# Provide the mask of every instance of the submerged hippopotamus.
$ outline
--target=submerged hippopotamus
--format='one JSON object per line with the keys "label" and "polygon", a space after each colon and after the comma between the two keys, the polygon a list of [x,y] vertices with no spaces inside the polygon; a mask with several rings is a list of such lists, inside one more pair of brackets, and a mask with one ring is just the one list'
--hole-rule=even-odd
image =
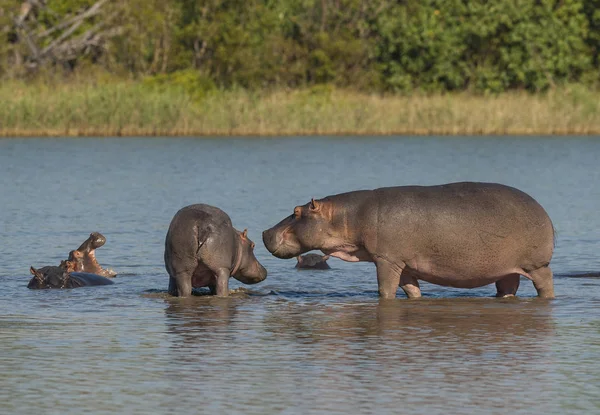
{"label": "submerged hippopotamus", "polygon": [[302,255],[297,256],[297,262],[294,268],[303,269],[322,269],[320,270],[330,269],[330,267],[326,261],[331,257],[328,255],[322,255],[312,253],[308,254]]}
{"label": "submerged hippopotamus", "polygon": [[90,273],[110,278],[116,277],[117,273],[112,270],[108,270],[101,267],[97,261],[95,255],[95,250],[105,244],[106,238],[101,234],[97,232],[92,232],[87,240],[82,243],[79,248],[70,252],[69,255],[69,261],[72,261],[75,267],[74,271],[77,272]]}
{"label": "submerged hippopotamus", "polygon": [[521,275],[531,279],[539,297],[554,297],[553,276],[549,264],[553,254],[554,242],[554,230],[551,220],[541,205],[524,192],[504,185],[491,183],[462,182],[435,186],[403,186],[351,192],[330,196],[295,207],[292,214],[270,229],[263,232],[263,240],[267,249],[276,257],[288,259],[314,249],[349,262],[368,261],[376,264],[379,295],[383,298],[394,298],[399,285],[409,298],[421,297],[418,279],[439,285],[461,288],[473,288],[495,283],[498,297],[516,295]]}
{"label": "submerged hippopotamus", "polygon": [[193,288],[208,286],[213,295],[229,296],[228,282],[231,275],[244,284],[254,284],[262,281],[267,277],[267,272],[254,256],[253,250],[255,245],[247,236],[247,230],[240,232],[233,228],[230,218],[226,213],[215,207],[203,204],[195,204],[183,208],[177,212],[171,222],[166,236],[164,257],[166,270],[169,274],[169,294],[176,296],[185,297],[190,295]]}
{"label": "submerged hippopotamus", "polygon": [[108,285],[113,284],[113,280],[94,274],[88,273],[74,272],[75,264],[71,261],[62,261],[60,266],[47,266],[37,269],[31,266],[30,271],[33,277],[29,282],[27,287],[31,289],[53,289],[76,288],[85,286]]}

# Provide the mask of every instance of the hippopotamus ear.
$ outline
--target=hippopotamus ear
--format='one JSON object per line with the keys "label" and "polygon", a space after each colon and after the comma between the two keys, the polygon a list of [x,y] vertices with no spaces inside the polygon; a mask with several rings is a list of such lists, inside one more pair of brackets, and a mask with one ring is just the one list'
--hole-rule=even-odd
{"label": "hippopotamus ear", "polygon": [[300,263],[302,263],[302,257],[300,256],[295,257],[297,258],[297,262]]}
{"label": "hippopotamus ear", "polygon": [[73,272],[74,270],[74,266],[73,261],[69,260],[64,260],[62,261],[61,262],[61,268],[68,272]]}
{"label": "hippopotamus ear", "polygon": [[320,204],[315,201],[314,198],[311,198],[311,201],[309,206],[310,210],[314,211],[319,210],[320,206]]}
{"label": "hippopotamus ear", "polygon": [[31,274],[34,275],[37,280],[42,283],[44,282],[44,275],[42,274],[32,266],[31,265],[30,270]]}
{"label": "hippopotamus ear", "polygon": [[70,261],[77,260],[75,259],[80,258],[82,257],[82,253],[80,251],[76,250],[71,250],[73,251],[70,251],[68,259]]}
{"label": "hippopotamus ear", "polygon": [[247,229],[244,229],[244,230],[241,235],[243,239],[246,239],[247,237]]}
{"label": "hippopotamus ear", "polygon": [[327,261],[330,257],[330,255],[323,255],[322,257],[322,261]]}

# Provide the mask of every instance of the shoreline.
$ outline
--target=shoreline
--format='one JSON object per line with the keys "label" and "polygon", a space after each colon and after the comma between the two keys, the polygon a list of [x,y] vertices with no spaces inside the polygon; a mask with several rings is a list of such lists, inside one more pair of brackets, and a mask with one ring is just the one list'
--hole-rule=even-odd
{"label": "shoreline", "polygon": [[223,132],[180,132],[176,131],[162,132],[152,132],[132,131],[107,133],[93,130],[87,131],[50,131],[46,130],[34,131],[22,131],[16,132],[0,130],[0,139],[21,138],[147,138],[173,137],[205,139],[230,138],[243,138],[247,139],[264,138],[270,138],[319,137],[354,137],[358,138],[381,137],[395,137],[402,138],[421,137],[425,138],[430,137],[518,137],[541,138],[578,137],[589,137],[600,136],[600,128],[593,130],[559,130],[547,131],[513,130],[501,132],[495,131],[470,131],[438,129],[412,131],[408,130],[387,132],[357,132],[353,131],[341,132],[293,132],[257,133],[247,132],[241,133],[233,132],[229,133]]}

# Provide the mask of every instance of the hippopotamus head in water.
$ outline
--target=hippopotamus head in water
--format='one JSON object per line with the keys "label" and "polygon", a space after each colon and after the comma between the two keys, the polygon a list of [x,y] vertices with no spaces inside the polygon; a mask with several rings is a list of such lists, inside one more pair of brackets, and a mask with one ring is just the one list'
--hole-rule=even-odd
{"label": "hippopotamus head in water", "polygon": [[68,261],[62,261],[60,266],[47,266],[37,269],[32,266],[30,267],[30,271],[33,277],[29,282],[27,287],[31,289],[64,288],[66,288],[67,282],[68,284],[69,274],[66,268],[73,269],[73,264]]}
{"label": "hippopotamus head in water", "polygon": [[326,269],[330,269],[330,266],[326,262],[330,257],[329,255],[309,254],[297,256],[297,262],[294,268],[303,269],[320,269],[324,270]]}
{"label": "hippopotamus head in water", "polygon": [[78,249],[70,252],[69,255],[69,261],[73,262],[75,267],[75,271],[89,273],[111,278],[117,275],[114,271],[105,269],[100,266],[95,256],[95,250],[105,244],[106,238],[101,234],[97,232],[92,232],[87,240],[82,243]]}
{"label": "hippopotamus head in water", "polygon": [[28,284],[28,288],[33,289],[55,289],[74,288],[86,286],[105,285],[113,284],[112,280],[95,274],[75,272],[77,266],[73,261],[61,261],[60,266],[47,266],[37,269],[31,266],[30,271],[33,277]]}

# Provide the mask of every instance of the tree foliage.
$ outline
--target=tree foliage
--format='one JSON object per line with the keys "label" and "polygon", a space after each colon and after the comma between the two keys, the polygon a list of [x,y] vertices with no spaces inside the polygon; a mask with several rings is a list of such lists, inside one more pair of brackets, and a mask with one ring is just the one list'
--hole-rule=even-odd
{"label": "tree foliage", "polygon": [[[600,1],[594,0],[183,0],[3,0],[1,8],[0,76],[20,76],[46,68],[73,71],[92,66],[130,77],[156,77],[158,83],[172,79],[187,80],[195,85],[244,88],[297,87],[320,84],[375,91],[441,91],[464,90],[497,92],[511,89],[544,90],[561,83],[596,83],[598,78],[600,43]],[[85,16],[75,28],[71,22],[78,16]],[[24,6],[30,6],[30,13],[23,15]],[[85,13],[95,7],[96,12],[88,17]]]}

